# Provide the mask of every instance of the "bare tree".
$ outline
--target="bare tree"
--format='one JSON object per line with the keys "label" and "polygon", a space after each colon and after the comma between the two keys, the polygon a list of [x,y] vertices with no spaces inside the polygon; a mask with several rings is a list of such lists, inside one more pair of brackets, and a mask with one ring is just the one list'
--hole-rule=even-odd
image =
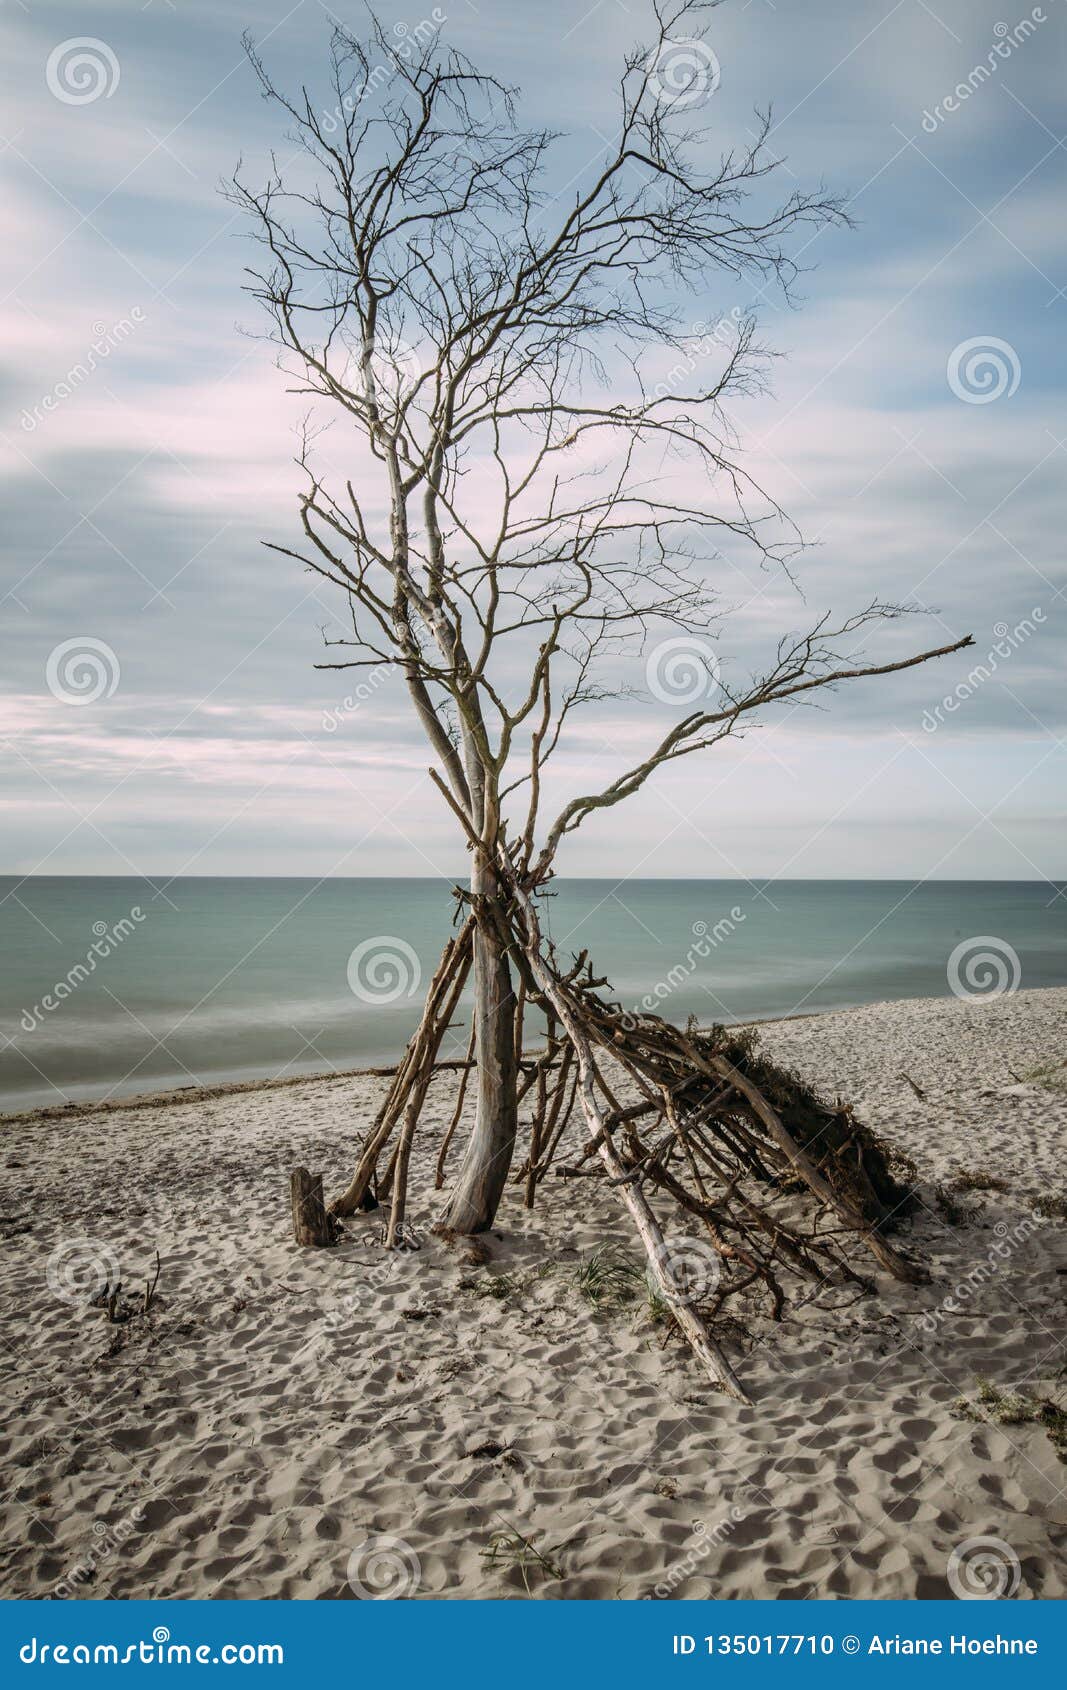
{"label": "bare tree", "polygon": [[[890,662],[857,661],[863,631],[902,612],[875,601],[835,625],[827,616],[780,640],[761,673],[712,686],[711,655],[723,614],[708,568],[724,546],[747,546],[763,565],[790,568],[800,540],[779,507],[743,468],[725,405],[761,384],[766,363],[752,314],[737,308],[713,327],[693,327],[693,305],[718,281],[790,292],[798,273],[794,237],[846,218],[840,202],[823,190],[778,192],[768,113],[751,145],[721,154],[700,126],[699,78],[714,68],[703,34],[707,6],[656,1],[654,38],[625,57],[618,89],[617,136],[575,182],[562,182],[553,133],[521,126],[513,92],[431,37],[398,56],[377,21],[362,41],[339,27],[332,38],[330,105],[280,91],[248,43],[264,95],[287,115],[296,160],[253,189],[238,170],[232,189],[264,253],[248,274],[296,392],[327,400],[346,421],[354,467],[328,486],[310,423],[302,451],[301,544],[275,544],[343,593],[352,626],[324,667],[397,664],[430,749],[433,775],[472,851],[468,914],[431,988],[421,1025],[337,1211],[349,1212],[365,1200],[382,1150],[401,1119],[401,1136],[382,1184],[394,1190],[391,1243],[402,1221],[406,1156],[443,1032],[469,969],[473,971],[476,1118],[445,1218],[463,1234],[490,1226],[512,1165],[521,1096],[535,1097],[535,1138],[524,1170],[531,1198],[571,1087],[596,1088],[568,1017],[598,983],[581,962],[564,974],[540,939],[535,904],[563,841],[590,816],[635,795],[659,769],[718,744],[763,710],[859,676],[884,675],[959,649],[967,640]],[[623,694],[644,640],[684,637],[689,659],[710,665],[700,703],[659,735],[631,766],[544,817],[543,774],[578,707]],[[524,1059],[521,1020],[530,1001],[549,1018],[543,1057]]]}

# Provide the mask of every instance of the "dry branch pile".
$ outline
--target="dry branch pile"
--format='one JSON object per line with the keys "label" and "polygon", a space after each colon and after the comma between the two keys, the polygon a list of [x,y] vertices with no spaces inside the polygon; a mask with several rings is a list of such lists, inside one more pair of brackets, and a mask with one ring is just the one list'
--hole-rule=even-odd
{"label": "dry branch pile", "polygon": [[[512,1173],[531,1209],[546,1178],[603,1177],[627,1205],[648,1254],[650,1281],[716,1385],[743,1399],[745,1395],[711,1329],[727,1301],[743,1292],[760,1294],[778,1319],[797,1280],[868,1286],[853,1259],[858,1244],[895,1278],[919,1283],[926,1272],[888,1240],[895,1223],[913,1207],[913,1194],[893,1170],[892,1153],[842,1104],[828,1106],[811,1089],[760,1054],[753,1033],[735,1029],[681,1030],[655,1015],[631,1013],[605,995],[606,981],[596,978],[584,952],[565,970],[541,931],[531,889],[504,851],[493,868],[509,903],[456,891],[469,913],[442,956],[421,1020],[360,1154],[352,1183],[331,1205],[335,1215],[389,1203],[386,1246],[402,1245],[411,1144],[444,1033],[450,1024],[470,968],[473,932],[481,921],[506,926],[506,945],[521,986],[515,1005],[515,1045],[521,1053],[524,1014],[533,1007],[548,1024],[544,1048],[521,1061],[520,1101],[527,1103],[529,1140],[525,1161]],[[704,1297],[694,1293],[686,1277],[684,1240],[665,1238],[661,1216],[673,1213],[689,1233],[695,1221],[719,1262],[713,1289]],[[585,1141],[565,1164],[558,1159],[576,1108],[586,1128]],[[455,1111],[438,1158],[438,1184],[463,1103],[466,1069]]]}

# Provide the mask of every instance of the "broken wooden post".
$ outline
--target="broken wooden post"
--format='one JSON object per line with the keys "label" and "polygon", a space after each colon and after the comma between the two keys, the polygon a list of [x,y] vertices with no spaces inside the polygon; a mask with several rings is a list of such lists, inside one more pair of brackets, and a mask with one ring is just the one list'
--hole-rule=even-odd
{"label": "broken wooden post", "polygon": [[323,1178],[321,1174],[313,1176],[306,1168],[298,1167],[291,1171],[291,1196],[294,1237],[297,1245],[318,1247],[333,1246],[338,1240],[339,1229],[333,1217],[327,1214],[323,1197]]}

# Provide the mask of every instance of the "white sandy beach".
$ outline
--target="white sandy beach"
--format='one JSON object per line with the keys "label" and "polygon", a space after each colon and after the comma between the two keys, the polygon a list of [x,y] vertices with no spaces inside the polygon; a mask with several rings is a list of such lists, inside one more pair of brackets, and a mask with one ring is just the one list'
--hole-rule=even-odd
{"label": "white sandy beach", "polygon": [[[769,1053],[858,1104],[862,1117],[916,1160],[925,1204],[901,1241],[931,1265],[934,1283],[917,1289],[880,1279],[878,1297],[826,1290],[745,1346],[723,1335],[754,1404],[747,1408],[713,1393],[687,1353],[630,1307],[597,1314],[577,1293],[576,1263],[605,1240],[640,1250],[619,1200],[594,1180],[552,1183],[531,1215],[510,1187],[485,1265],[471,1265],[428,1232],[439,1129],[450,1113],[455,1076],[437,1079],[413,1174],[410,1218],[424,1239],[418,1253],[384,1254],[378,1214],[349,1221],[338,1249],[302,1252],[292,1244],[287,1176],[295,1163],[325,1172],[328,1193],[342,1184],[385,1082],[365,1075],[11,1119],[3,1124],[4,1507],[1,1585],[4,1596],[349,1598],[368,1588],[416,1598],[527,1597],[520,1569],[482,1556],[497,1531],[520,1531],[563,1576],[528,1571],[533,1598],[944,1597],[952,1553],[976,1537],[995,1536],[1018,1560],[1018,1597],[1067,1597],[1067,1469],[1043,1424],[972,1422],[952,1410],[984,1378],[1001,1391],[1062,1400],[1064,1382],[1067,990],[1038,990],[986,1001],[929,1000],[877,1005],[767,1027]],[[158,1248],[163,1266],[152,1315],[114,1328],[69,1285],[79,1240],[83,1255],[117,1262],[128,1287],[144,1279]],[[969,1216],[950,1225],[933,1197],[936,1182],[951,1188]]]}

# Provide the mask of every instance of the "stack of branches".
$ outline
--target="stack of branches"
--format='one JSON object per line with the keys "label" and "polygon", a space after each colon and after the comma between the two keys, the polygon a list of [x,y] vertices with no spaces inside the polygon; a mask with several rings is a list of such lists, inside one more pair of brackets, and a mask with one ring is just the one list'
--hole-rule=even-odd
{"label": "stack of branches", "polygon": [[[506,902],[456,890],[468,913],[441,957],[420,1023],[363,1147],[351,1185],[331,1205],[336,1214],[389,1201],[386,1246],[402,1246],[411,1144],[445,1033],[451,1025],[470,968],[474,930],[479,922],[505,923],[507,946],[521,984],[515,1007],[515,1037],[521,1053],[523,1017],[531,1006],[544,1015],[548,1033],[542,1050],[521,1062],[521,1099],[531,1099],[527,1158],[513,1176],[531,1208],[546,1177],[600,1177],[617,1192],[632,1215],[648,1256],[650,1282],[715,1385],[743,1401],[746,1395],[711,1328],[726,1302],[745,1293],[763,1297],[773,1318],[780,1319],[795,1281],[872,1286],[856,1264],[862,1250],[895,1279],[919,1284],[929,1276],[890,1237],[916,1199],[897,1174],[911,1172],[844,1104],[828,1105],[806,1084],[761,1055],[751,1030],[678,1028],[657,1015],[630,1013],[608,996],[583,952],[565,969],[542,932],[530,882],[503,848],[494,865],[497,884],[510,894]],[[710,1297],[698,1297],[675,1264],[686,1260],[684,1244],[668,1242],[650,1198],[690,1229],[696,1223],[721,1265]],[[461,1115],[472,1054],[469,1050],[456,1106],[437,1158],[437,1185],[443,1184],[446,1154]],[[558,1160],[576,1106],[587,1130],[575,1161]],[[383,1171],[378,1164],[395,1133],[396,1141]]]}

